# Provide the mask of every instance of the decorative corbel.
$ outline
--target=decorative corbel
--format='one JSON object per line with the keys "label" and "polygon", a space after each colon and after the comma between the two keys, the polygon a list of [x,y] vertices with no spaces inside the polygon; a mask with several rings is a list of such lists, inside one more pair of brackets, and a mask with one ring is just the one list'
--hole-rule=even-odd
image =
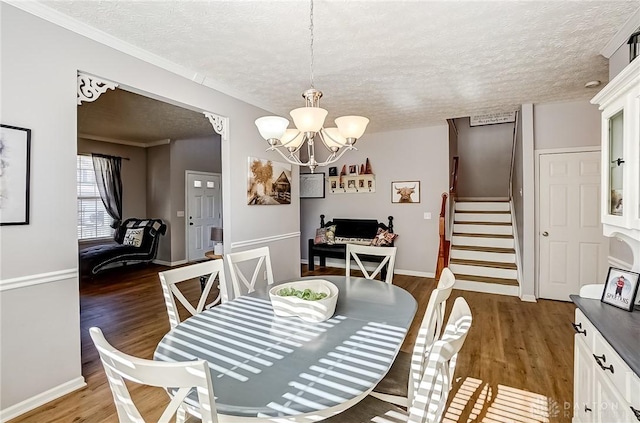
{"label": "decorative corbel", "polygon": [[108,89],[115,90],[118,84],[107,80],[103,80],[89,74],[78,72],[77,79],[77,103],[79,106],[83,102],[92,102],[98,99],[100,95],[107,91]]}
{"label": "decorative corbel", "polygon": [[207,112],[202,112],[209,120],[215,132],[220,134],[223,141],[228,141],[228,134],[229,118],[221,116],[211,113]]}

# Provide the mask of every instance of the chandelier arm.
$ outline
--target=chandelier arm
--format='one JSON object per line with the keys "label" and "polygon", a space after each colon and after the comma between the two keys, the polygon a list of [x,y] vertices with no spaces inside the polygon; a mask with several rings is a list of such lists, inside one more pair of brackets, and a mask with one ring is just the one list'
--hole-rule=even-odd
{"label": "chandelier arm", "polygon": [[326,161],[317,163],[317,166],[325,166],[333,163],[339,160],[347,151],[354,150],[358,150],[356,147],[352,146],[348,146],[343,150],[339,152],[341,153],[336,152],[332,153],[327,159]]}
{"label": "chandelier arm", "polygon": [[281,155],[283,159],[284,159],[289,163],[301,166],[308,166],[308,163],[305,163],[299,160],[298,157],[293,154],[293,153],[289,155],[284,154],[277,146],[271,146],[273,147],[269,147],[266,151],[275,151]]}

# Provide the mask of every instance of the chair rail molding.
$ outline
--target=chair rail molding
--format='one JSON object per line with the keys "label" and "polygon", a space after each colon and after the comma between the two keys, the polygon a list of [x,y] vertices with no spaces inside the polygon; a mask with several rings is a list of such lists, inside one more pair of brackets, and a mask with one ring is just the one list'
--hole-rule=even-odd
{"label": "chair rail molding", "polygon": [[293,232],[289,233],[272,236],[241,241],[231,243],[231,249],[241,248],[273,242],[287,239],[292,238],[299,238],[301,234],[300,232]]}
{"label": "chair rail molding", "polygon": [[62,270],[32,275],[0,280],[0,292],[15,289],[28,287],[43,284],[71,279],[77,279],[79,275],[77,268],[71,268]]}
{"label": "chair rail molding", "polygon": [[77,78],[77,104],[80,105],[84,102],[92,102],[97,100],[99,96],[110,89],[113,90],[120,85],[114,82],[98,78],[92,75],[78,71]]}
{"label": "chair rail molding", "polygon": [[229,118],[218,115],[208,112],[202,112],[209,120],[215,132],[222,136],[222,141],[228,141],[228,136]]}

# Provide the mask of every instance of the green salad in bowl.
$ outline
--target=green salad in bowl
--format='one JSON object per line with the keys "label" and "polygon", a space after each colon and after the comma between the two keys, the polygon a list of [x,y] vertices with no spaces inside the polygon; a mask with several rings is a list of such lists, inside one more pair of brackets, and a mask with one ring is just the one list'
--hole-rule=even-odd
{"label": "green salad in bowl", "polygon": [[294,296],[301,299],[311,301],[315,301],[323,299],[327,297],[327,293],[323,292],[315,292],[308,288],[301,290],[289,287],[278,290],[277,295],[285,297]]}

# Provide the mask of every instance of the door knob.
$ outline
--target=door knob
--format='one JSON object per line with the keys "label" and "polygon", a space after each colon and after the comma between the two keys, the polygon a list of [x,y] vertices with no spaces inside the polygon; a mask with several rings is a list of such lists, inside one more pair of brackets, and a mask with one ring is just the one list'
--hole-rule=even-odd
{"label": "door knob", "polygon": [[546,237],[550,234],[546,231],[545,231],[541,234]]}
{"label": "door knob", "polygon": [[193,224],[193,222],[189,222],[189,225],[192,226]]}

